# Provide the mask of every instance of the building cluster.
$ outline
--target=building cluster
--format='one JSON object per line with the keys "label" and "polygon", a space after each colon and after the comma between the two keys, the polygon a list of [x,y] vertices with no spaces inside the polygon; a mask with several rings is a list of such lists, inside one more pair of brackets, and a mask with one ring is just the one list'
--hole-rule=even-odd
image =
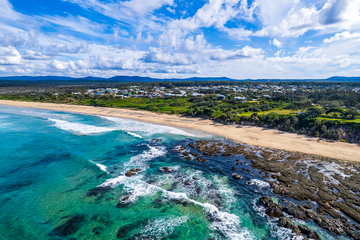
{"label": "building cluster", "polygon": [[[270,84],[261,84],[257,85],[246,85],[242,86],[232,85],[204,86],[191,86],[175,87],[171,89],[168,89],[164,87],[155,87],[152,89],[143,90],[137,86],[131,86],[125,89],[111,88],[104,88],[90,89],[84,94],[89,95],[106,95],[110,94],[115,96],[117,98],[127,98],[134,97],[138,98],[145,97],[164,97],[203,96],[207,94],[217,94],[219,99],[225,98],[225,93],[238,93],[234,99],[238,101],[256,101],[256,99],[247,99],[247,95],[251,94],[259,98],[271,98],[272,93],[281,93],[301,91],[306,91],[310,92],[318,90],[331,89],[341,89],[345,91],[351,91],[360,92],[360,88],[356,87],[352,88],[338,85],[326,86],[323,87],[319,86],[303,85],[299,86],[293,85],[285,85],[285,86]],[[78,92],[73,94],[79,94]]]}
{"label": "building cluster", "polygon": [[130,87],[126,89],[111,88],[107,88],[89,89],[86,93],[85,91],[85,95],[94,95],[99,96],[109,94],[113,95],[118,98],[126,98],[135,97],[139,98],[144,97],[171,97],[175,96],[178,97],[182,97],[187,95],[187,92],[183,90],[176,91],[162,87],[157,87],[152,90],[154,91],[146,91],[141,89],[140,90],[138,86],[130,86]]}

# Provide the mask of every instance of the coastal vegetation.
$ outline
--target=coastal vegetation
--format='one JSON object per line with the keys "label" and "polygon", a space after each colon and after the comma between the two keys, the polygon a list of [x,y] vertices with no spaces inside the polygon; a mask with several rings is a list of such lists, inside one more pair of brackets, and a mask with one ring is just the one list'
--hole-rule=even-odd
{"label": "coastal vegetation", "polygon": [[[86,93],[86,89],[82,85],[77,93],[72,92],[68,89],[55,94],[51,91],[41,93],[30,91],[23,93],[9,93],[0,95],[0,99],[25,101],[59,103],[92,106],[135,109],[170,114],[177,114],[192,117],[199,117],[227,124],[237,124],[261,126],[331,140],[340,140],[349,142],[360,143],[360,94],[353,90],[358,88],[358,83],[348,83],[347,85],[335,83],[313,83],[302,86],[299,82],[290,83],[286,82],[269,85],[254,84],[249,87],[249,83],[244,82],[236,84],[227,82],[230,87],[207,88],[201,87],[197,88],[197,95],[192,94],[194,90],[188,87],[197,86],[213,86],[217,84],[223,84],[223,82],[163,82],[141,84],[131,91],[136,94],[139,88],[146,92],[150,92],[161,86],[164,92],[177,92],[181,89],[187,89],[182,96],[153,97],[146,95],[135,97],[121,98],[117,95],[106,92],[100,95]],[[130,89],[131,83],[119,85],[121,89]],[[242,85],[246,91],[237,91]],[[238,96],[249,100],[239,101]]]}

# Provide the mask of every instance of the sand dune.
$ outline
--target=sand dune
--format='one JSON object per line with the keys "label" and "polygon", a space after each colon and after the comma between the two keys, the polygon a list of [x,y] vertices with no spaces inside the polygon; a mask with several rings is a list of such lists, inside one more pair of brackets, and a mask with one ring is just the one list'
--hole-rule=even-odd
{"label": "sand dune", "polygon": [[281,149],[289,151],[294,151],[325,156],[345,160],[356,161],[360,161],[360,147],[354,144],[339,142],[332,143],[324,141],[317,142],[317,138],[308,137],[291,133],[282,132],[277,130],[269,129],[265,129],[260,127],[244,126],[240,128],[235,125],[225,125],[198,118],[191,118],[173,115],[161,114],[151,112],[134,110],[109,108],[86,106],[58,104],[46,103],[40,103],[13,101],[0,100],[0,105],[5,105],[63,111],[67,111],[77,113],[95,115],[99,115],[131,119],[176,127],[199,130],[229,138],[230,139],[248,144],[271,148]]}

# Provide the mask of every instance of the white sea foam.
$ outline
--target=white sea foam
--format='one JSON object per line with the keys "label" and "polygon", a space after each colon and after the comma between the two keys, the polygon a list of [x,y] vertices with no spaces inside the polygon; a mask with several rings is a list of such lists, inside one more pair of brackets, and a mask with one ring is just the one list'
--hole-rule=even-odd
{"label": "white sea foam", "polygon": [[118,129],[119,130],[135,132],[143,132],[147,134],[145,135],[152,135],[158,133],[164,134],[165,133],[177,135],[181,135],[193,137],[195,136],[182,130],[172,127],[147,123],[131,120],[112,117],[98,116],[114,123],[114,128]]}
{"label": "white sea foam", "polygon": [[131,132],[128,132],[126,133],[134,137],[141,138],[143,137],[139,135]]}
{"label": "white sea foam", "polygon": [[278,239],[283,240],[301,240],[305,237],[294,235],[290,229],[280,227],[278,223],[278,218],[272,218],[268,216],[267,216],[265,207],[256,205],[257,199],[254,199],[252,203],[253,204],[253,208],[257,213],[259,215],[264,218],[266,218],[268,226],[269,226],[271,236]]}
{"label": "white sea foam", "polygon": [[350,177],[352,175],[347,175],[340,171],[340,169],[343,169],[339,164],[333,163],[324,162],[322,163],[323,167],[320,167],[320,171],[318,172],[325,174],[323,175],[327,176],[330,181],[331,182],[339,184],[339,181],[333,178],[334,173],[335,174],[339,174],[342,178]]}
{"label": "white sea foam", "polygon": [[168,235],[173,233],[174,228],[181,225],[186,222],[190,220],[189,218],[185,216],[180,216],[182,217],[171,218],[167,218],[157,219],[150,222],[149,223],[149,224],[145,226],[141,232],[141,234],[145,235],[146,236],[152,236],[156,238],[157,239],[162,239]]}
{"label": "white sea foam", "polygon": [[[85,135],[100,133],[102,133],[114,131],[121,130],[113,127],[101,127],[90,125],[62,120],[49,118],[48,120],[55,122],[54,126],[58,128],[63,130],[72,132]],[[138,138],[142,138],[142,136],[132,132],[125,132],[129,135]]]}
{"label": "white sea foam", "polygon": [[107,173],[110,173],[107,171],[107,167],[104,165],[97,163],[96,163],[92,161],[89,161],[95,164],[99,169]]}
{"label": "white sea foam", "polygon": [[[352,175],[347,175],[343,173],[340,169],[343,169],[339,164],[335,163],[323,162],[316,162],[304,161],[305,164],[307,164],[307,168],[308,170],[310,166],[320,169],[319,172],[326,176],[329,180],[329,182],[336,185],[340,184],[340,182],[332,176],[335,174],[339,174],[342,178],[350,177]],[[309,175],[307,170],[304,175],[310,180],[310,176]],[[320,163],[323,165],[321,166],[317,165]],[[324,181],[324,183],[328,183],[326,182]]]}
{"label": "white sea foam", "polygon": [[233,189],[229,187],[229,186],[227,183],[227,178],[225,177],[222,178],[215,175],[214,178],[214,182],[217,183],[217,188],[219,193],[223,196],[223,200],[226,207],[230,208],[232,204],[237,202],[237,200],[235,197],[235,193]]}
{"label": "white sea foam", "polygon": [[230,239],[253,239],[250,233],[245,230],[240,230],[240,220],[236,215],[225,212],[220,211],[217,207],[211,204],[207,203],[202,203],[189,198],[185,193],[179,193],[168,191],[159,187],[145,182],[141,180],[141,176],[129,177],[124,176],[120,176],[116,178],[110,179],[97,187],[115,187],[119,185],[123,185],[123,189],[130,193],[129,201],[136,201],[139,196],[145,196],[154,195],[159,192],[162,192],[162,196],[166,199],[174,199],[187,201],[199,206],[208,214],[214,219],[218,219],[219,220],[212,222],[209,229],[219,231],[225,236]]}
{"label": "white sea foam", "polygon": [[116,130],[118,130],[117,129],[105,127],[100,127],[84,124],[80,123],[70,122],[62,120],[54,119],[49,118],[48,120],[55,122],[54,126],[60,129],[86,135],[89,134],[93,134],[106,132],[110,132]]}
{"label": "white sea foam", "polygon": [[125,169],[123,170],[125,171],[130,169],[128,168],[140,168],[143,170],[148,167],[146,163],[148,161],[155,158],[163,156],[166,154],[165,147],[163,146],[159,146],[155,147],[148,145],[149,149],[148,151],[145,151],[141,154],[131,157],[130,160],[123,165]]}
{"label": "white sea foam", "polygon": [[262,181],[258,179],[251,179],[250,181],[250,185],[257,185],[259,188],[270,187],[270,184],[267,182]]}

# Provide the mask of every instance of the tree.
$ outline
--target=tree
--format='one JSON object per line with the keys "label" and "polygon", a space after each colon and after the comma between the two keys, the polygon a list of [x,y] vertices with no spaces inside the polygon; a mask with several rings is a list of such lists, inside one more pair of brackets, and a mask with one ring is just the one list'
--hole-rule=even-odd
{"label": "tree", "polygon": [[346,116],[350,116],[351,119],[353,119],[360,114],[359,113],[359,112],[357,108],[353,107],[348,110],[347,111],[345,114]]}
{"label": "tree", "polygon": [[216,112],[215,110],[214,117],[217,118],[218,118],[222,116],[223,114],[223,112],[219,110],[217,110]]}
{"label": "tree", "polygon": [[310,108],[306,111],[309,112],[311,114],[313,114],[315,118],[320,116],[325,113],[325,109],[320,107],[313,107],[311,108]]}
{"label": "tree", "polygon": [[264,105],[260,105],[262,106],[260,107],[262,111],[269,111],[270,110],[270,106],[267,104],[262,104]]}
{"label": "tree", "polygon": [[345,110],[345,109],[338,107],[333,107],[331,108],[326,111],[326,114],[332,113],[335,112],[333,113],[338,113],[343,114]]}

